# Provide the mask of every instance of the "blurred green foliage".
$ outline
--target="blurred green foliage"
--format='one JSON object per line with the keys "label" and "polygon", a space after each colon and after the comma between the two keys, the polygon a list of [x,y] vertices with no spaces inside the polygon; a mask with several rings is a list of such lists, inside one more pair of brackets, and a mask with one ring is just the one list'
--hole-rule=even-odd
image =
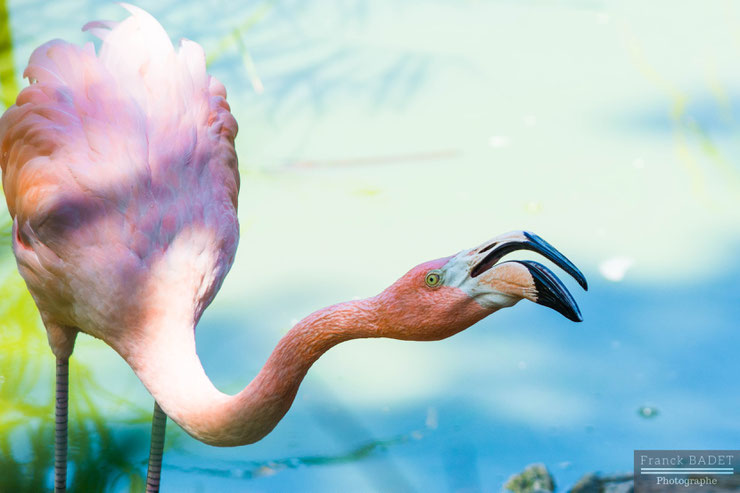
{"label": "blurred green foliage", "polygon": [[[695,114],[691,107],[697,98],[661,74],[653,61],[649,59],[638,38],[626,29],[624,33],[631,57],[643,76],[655,87],[664,93],[669,104],[667,110],[673,129],[676,153],[686,173],[690,176],[694,195],[709,209],[722,207],[723,199],[728,198],[731,203],[740,199],[740,168],[736,159],[722,151],[709,130]],[[710,96],[710,102],[717,109],[716,113],[724,125],[735,130],[736,125],[728,91],[720,81],[716,80],[709,74],[705,74],[706,84],[706,91]]]}
{"label": "blurred green foliage", "polygon": [[8,13],[7,5],[5,0],[0,0],[0,99],[5,108],[12,105],[18,92],[18,86],[14,68],[12,36]]}

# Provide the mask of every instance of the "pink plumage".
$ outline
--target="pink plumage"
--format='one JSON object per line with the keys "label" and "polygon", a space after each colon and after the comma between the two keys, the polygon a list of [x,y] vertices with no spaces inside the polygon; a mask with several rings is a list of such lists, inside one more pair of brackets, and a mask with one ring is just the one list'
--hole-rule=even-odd
{"label": "pink plumage", "polygon": [[118,350],[116,334],[126,329],[120,320],[141,315],[136,308],[144,305],[137,298],[150,282],[154,264],[169,261],[167,250],[177,236],[189,235],[212,253],[212,265],[202,265],[199,308],[195,318],[212,299],[232,263],[238,239],[236,212],[239,181],[234,143],[237,125],[229,110],[223,85],[205,72],[205,55],[198,44],[184,40],[176,52],[163,29],[149,14],[133,6],[125,6],[133,15],[119,23],[93,23],[86,26],[103,40],[98,57],[91,42],[80,47],[55,39],[34,50],[24,75],[33,83],[19,94],[16,104],[0,120],[3,184],[9,210],[14,220],[14,248],[20,269],[50,331],[50,342],[57,355],[68,353],[75,328],[101,338]]}

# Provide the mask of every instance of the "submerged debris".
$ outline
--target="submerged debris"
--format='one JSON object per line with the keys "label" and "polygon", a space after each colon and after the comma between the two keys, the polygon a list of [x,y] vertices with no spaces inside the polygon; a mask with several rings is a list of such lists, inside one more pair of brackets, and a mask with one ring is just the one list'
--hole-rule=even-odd
{"label": "submerged debris", "polygon": [[[567,493],[634,493],[634,482],[632,473],[601,475],[597,473],[587,473]],[[511,476],[504,485],[504,489],[516,493],[553,493],[555,489],[554,480],[544,464],[530,464],[521,473]],[[719,479],[717,486],[706,490],[706,493],[725,493],[740,492],[740,480],[734,475]],[[644,485],[640,486],[648,493],[659,493],[667,491],[681,492],[687,491],[685,487],[678,487],[668,490],[662,485]]]}
{"label": "submerged debris", "polygon": [[638,410],[638,414],[642,417],[647,419],[654,418],[659,415],[659,410],[656,408],[652,406],[641,406]]}
{"label": "submerged debris", "polygon": [[583,476],[574,486],[569,493],[634,493],[633,478],[632,474],[628,474],[607,476],[599,476],[598,474],[590,473]]}

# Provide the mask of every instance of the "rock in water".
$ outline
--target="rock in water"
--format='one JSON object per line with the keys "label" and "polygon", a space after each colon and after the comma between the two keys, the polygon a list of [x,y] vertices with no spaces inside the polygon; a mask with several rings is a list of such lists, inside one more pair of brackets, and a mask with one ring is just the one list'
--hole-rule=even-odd
{"label": "rock in water", "polygon": [[504,488],[514,493],[552,493],[555,488],[555,484],[551,474],[547,469],[545,465],[541,464],[532,464],[528,466],[521,473],[511,476],[504,485]]}

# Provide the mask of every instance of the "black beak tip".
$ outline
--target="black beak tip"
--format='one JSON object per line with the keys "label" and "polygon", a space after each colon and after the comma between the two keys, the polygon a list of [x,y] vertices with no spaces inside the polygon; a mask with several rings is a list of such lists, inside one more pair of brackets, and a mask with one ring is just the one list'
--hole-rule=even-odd
{"label": "black beak tip", "polygon": [[541,254],[550,260],[570,274],[585,291],[588,291],[588,284],[586,278],[578,268],[574,264],[551,245],[539,236],[534,233],[527,231],[523,231],[523,234],[528,241],[530,249]]}
{"label": "black beak tip", "polygon": [[583,318],[577,305],[574,300],[566,300],[559,297],[557,300],[552,300],[552,296],[549,295],[541,296],[542,302],[538,301],[541,305],[550,307],[568,319],[574,322],[582,322]]}
{"label": "black beak tip", "polygon": [[543,265],[533,261],[514,261],[526,266],[532,276],[537,294],[537,299],[536,303],[553,309],[561,314],[573,322],[582,322],[583,318],[577,305],[572,296],[565,287],[553,273]]}
{"label": "black beak tip", "polygon": [[565,317],[574,322],[583,322],[583,318],[580,312],[576,306],[576,310],[575,310],[570,314],[566,314],[561,312]]}

